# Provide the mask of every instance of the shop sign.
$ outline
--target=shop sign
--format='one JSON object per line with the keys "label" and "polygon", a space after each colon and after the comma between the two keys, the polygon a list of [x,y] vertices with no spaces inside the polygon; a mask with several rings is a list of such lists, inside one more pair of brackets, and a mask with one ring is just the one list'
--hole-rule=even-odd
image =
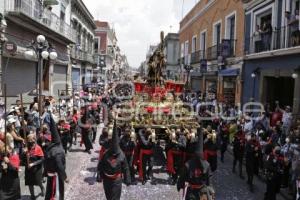
{"label": "shop sign", "polygon": [[16,43],[9,41],[4,44],[4,48],[6,51],[7,52],[10,54],[15,54],[17,51],[17,47]]}

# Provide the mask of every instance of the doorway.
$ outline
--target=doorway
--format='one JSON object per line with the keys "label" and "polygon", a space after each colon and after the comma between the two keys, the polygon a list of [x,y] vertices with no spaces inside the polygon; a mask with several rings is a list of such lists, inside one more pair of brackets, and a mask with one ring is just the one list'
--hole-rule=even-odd
{"label": "doorway", "polygon": [[275,109],[276,104],[274,103],[279,100],[279,104],[281,108],[288,105],[293,107],[294,93],[295,81],[293,78],[289,77],[271,77],[267,76],[265,77],[264,78],[264,91],[263,91],[265,102],[270,104],[272,110]]}

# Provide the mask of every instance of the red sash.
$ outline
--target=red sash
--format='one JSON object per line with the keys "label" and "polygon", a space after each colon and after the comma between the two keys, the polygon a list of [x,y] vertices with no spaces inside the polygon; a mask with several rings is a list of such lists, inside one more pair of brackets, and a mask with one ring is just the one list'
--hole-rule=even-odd
{"label": "red sash", "polygon": [[167,156],[167,172],[169,172],[171,174],[175,174],[176,172],[174,168],[174,157],[175,155],[180,156],[182,156],[184,159],[184,153],[182,151],[174,150],[170,149],[169,151],[168,149]]}
{"label": "red sash", "polygon": [[208,150],[204,150],[204,159],[207,160],[208,160],[209,157],[213,157],[217,156],[217,151]]}
{"label": "red sash", "polygon": [[192,189],[202,189],[203,187],[203,185],[199,185],[189,184],[189,186],[188,187]]}
{"label": "red sash", "polygon": [[106,151],[106,149],[102,146],[99,152],[99,160],[102,160],[103,156]]}
{"label": "red sash", "polygon": [[28,152],[29,154],[29,156],[31,156],[44,157],[44,154],[42,148],[38,145],[36,144],[34,148]]}
{"label": "red sash", "polygon": [[109,175],[105,173],[104,172],[105,177],[112,180],[116,180],[120,178],[122,178],[122,174],[119,172],[113,175]]}
{"label": "red sash", "polygon": [[18,154],[14,154],[9,157],[10,164],[18,170],[19,170],[20,164],[20,160]]}
{"label": "red sash", "polygon": [[144,155],[152,155],[153,153],[153,151],[152,150],[140,149],[139,158],[139,176],[140,180],[143,180],[143,172],[142,163],[142,159]]}

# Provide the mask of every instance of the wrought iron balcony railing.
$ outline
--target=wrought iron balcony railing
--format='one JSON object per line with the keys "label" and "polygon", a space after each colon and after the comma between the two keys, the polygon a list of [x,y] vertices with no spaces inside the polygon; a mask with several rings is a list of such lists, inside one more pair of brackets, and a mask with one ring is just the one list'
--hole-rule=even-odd
{"label": "wrought iron balcony railing", "polygon": [[206,59],[206,54],[205,56],[206,51],[204,50],[201,50],[197,51],[191,54],[191,64],[201,63],[200,62],[201,60]]}
{"label": "wrought iron balcony railing", "polygon": [[73,28],[48,9],[43,7],[43,6],[39,0],[5,0],[5,13],[7,14],[16,13],[20,13],[25,15],[35,21],[43,25],[53,31],[69,39],[73,42],[77,41],[76,40],[75,35],[76,37],[75,31]]}
{"label": "wrought iron balcony railing", "polygon": [[293,30],[291,26],[283,26],[285,27],[275,28],[271,31],[273,32],[258,32],[253,33],[251,37],[245,38],[245,53],[246,55],[265,52],[289,48],[296,47],[300,46],[300,37],[299,30],[294,28]]}

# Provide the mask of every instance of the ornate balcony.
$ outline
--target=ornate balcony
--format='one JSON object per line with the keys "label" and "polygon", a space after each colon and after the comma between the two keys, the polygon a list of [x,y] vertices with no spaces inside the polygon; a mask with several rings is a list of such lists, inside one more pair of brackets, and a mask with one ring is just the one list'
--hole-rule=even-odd
{"label": "ornate balcony", "polygon": [[44,8],[40,1],[36,0],[6,0],[5,5],[5,14],[9,16],[12,15],[20,15],[21,20],[23,16],[27,17],[38,23],[62,36],[67,39],[73,42],[75,42],[75,30],[62,20],[56,15],[48,9]]}

